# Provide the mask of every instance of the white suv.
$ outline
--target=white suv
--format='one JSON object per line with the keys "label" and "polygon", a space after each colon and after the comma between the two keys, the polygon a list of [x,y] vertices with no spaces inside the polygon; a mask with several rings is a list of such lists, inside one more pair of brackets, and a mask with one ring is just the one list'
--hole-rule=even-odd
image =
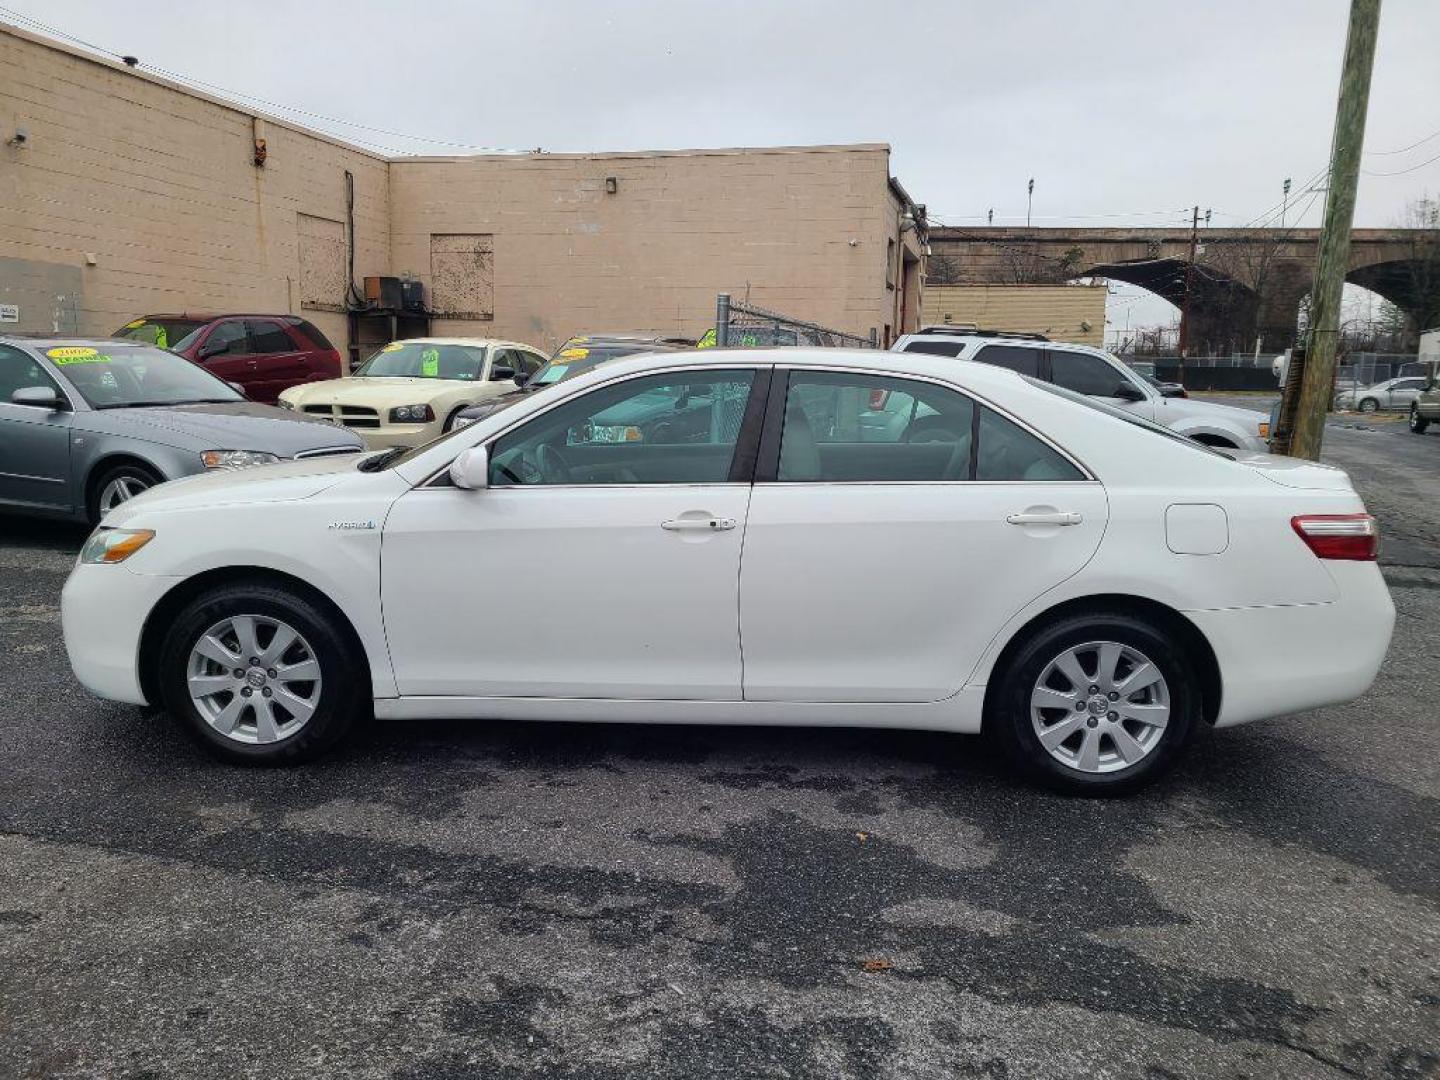
{"label": "white suv", "polygon": [[1253,452],[1268,452],[1268,416],[1256,411],[1180,398],[1167,398],[1106,351],[1083,345],[1048,341],[1043,335],[985,331],[960,326],[931,326],[903,336],[891,347],[894,351],[923,353],[976,361],[1010,369],[1104,401],[1137,414],[1209,446]]}

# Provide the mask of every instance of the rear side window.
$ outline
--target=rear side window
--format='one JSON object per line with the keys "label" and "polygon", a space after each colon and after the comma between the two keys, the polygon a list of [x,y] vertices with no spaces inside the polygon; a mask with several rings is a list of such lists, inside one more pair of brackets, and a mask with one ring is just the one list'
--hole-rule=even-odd
{"label": "rear side window", "polygon": [[1081,394],[1104,397],[1115,397],[1120,386],[1129,381],[1100,357],[1087,353],[1051,351],[1052,380],[1057,385]]}
{"label": "rear side window", "polygon": [[251,337],[251,352],[257,354],[265,354],[282,353],[295,351],[295,346],[279,324],[269,320],[247,320],[246,325]]}
{"label": "rear side window", "polygon": [[1074,465],[1040,439],[989,408],[981,407],[980,412],[976,479],[983,481],[1020,481],[1031,482],[1084,480],[1084,476]]}
{"label": "rear side window", "polygon": [[292,329],[298,332],[300,336],[314,348],[327,351],[334,351],[333,346],[321,331],[307,320],[298,319],[291,323]]}
{"label": "rear side window", "polygon": [[974,356],[978,361],[1011,370],[1027,376],[1039,377],[1042,349],[1032,347],[1005,345],[987,345]]}
{"label": "rear side window", "polygon": [[909,343],[903,351],[907,352],[934,355],[953,358],[959,357],[965,348],[964,343],[934,340],[917,340]]}

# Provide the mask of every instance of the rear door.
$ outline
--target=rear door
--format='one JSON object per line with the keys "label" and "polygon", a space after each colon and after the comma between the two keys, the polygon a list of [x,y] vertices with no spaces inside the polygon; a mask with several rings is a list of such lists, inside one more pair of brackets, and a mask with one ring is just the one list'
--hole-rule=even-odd
{"label": "rear door", "polygon": [[796,370],[775,376],[745,537],[739,596],[746,700],[845,702],[939,700],[959,691],[996,632],[1028,602],[1082,568],[1097,547],[1108,516],[1104,490],[1059,450],[1014,421],[940,382],[845,371]]}
{"label": "rear door", "polygon": [[249,366],[256,373],[255,390],[250,396],[256,400],[274,404],[282,390],[308,380],[310,371],[306,354],[291,338],[284,327],[277,320],[252,318],[245,321],[250,351]]}

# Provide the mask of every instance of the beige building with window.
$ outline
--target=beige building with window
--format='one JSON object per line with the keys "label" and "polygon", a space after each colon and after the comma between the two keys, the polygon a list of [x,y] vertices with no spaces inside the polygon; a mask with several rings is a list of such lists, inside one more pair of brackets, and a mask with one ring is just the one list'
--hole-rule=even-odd
{"label": "beige building with window", "polygon": [[344,349],[348,309],[360,303],[365,276],[413,276],[424,284],[434,334],[495,335],[550,349],[575,332],[630,331],[698,336],[713,324],[717,293],[863,337],[891,340],[920,319],[924,216],[889,174],[889,149],[883,144],[598,154],[529,154],[395,159],[253,112],[145,73],[11,28],[0,28],[0,329],[105,335],[143,313],[282,311],[306,316]]}

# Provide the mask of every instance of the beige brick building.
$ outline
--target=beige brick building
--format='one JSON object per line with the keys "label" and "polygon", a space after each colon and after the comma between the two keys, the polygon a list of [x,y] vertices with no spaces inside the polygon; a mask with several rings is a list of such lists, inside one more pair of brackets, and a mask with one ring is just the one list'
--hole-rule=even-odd
{"label": "beige brick building", "polygon": [[0,27],[0,304],[18,308],[18,329],[105,335],[140,314],[187,311],[274,311],[304,314],[344,347],[352,227],[355,284],[370,275],[413,275],[425,283],[435,333],[510,336],[549,348],[575,332],[613,330],[698,335],[712,325],[717,292],[857,335],[895,336],[919,321],[924,217],[889,174],[889,148],[881,144],[577,155],[535,154],[432,158],[389,158],[23,32]]}
{"label": "beige brick building", "polygon": [[1044,333],[1049,339],[1103,346],[1107,287],[1104,283],[1096,285],[929,285],[924,292],[922,322],[926,325],[947,324],[975,324],[979,329]]}

